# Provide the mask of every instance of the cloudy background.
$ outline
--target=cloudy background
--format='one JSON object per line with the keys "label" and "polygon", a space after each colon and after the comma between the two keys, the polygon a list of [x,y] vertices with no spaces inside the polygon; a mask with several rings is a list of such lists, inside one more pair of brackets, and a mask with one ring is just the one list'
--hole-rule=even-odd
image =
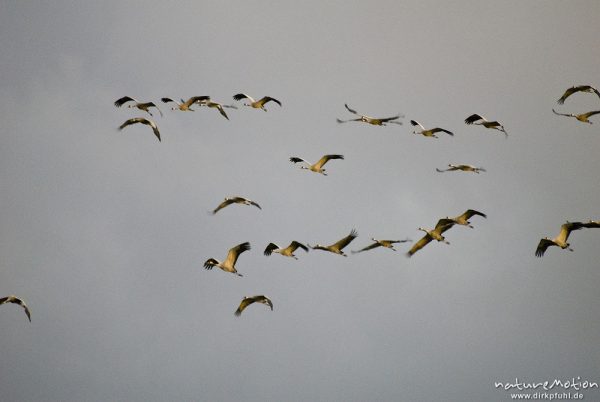
{"label": "cloudy background", "polygon": [[[600,100],[594,94],[576,93],[562,107],[555,102],[567,87],[583,84],[600,86],[599,2],[591,1],[350,2],[346,1],[134,2],[1,2],[0,7],[0,114],[2,141],[0,148],[0,297],[13,293],[25,299],[33,312],[31,324],[15,304],[0,307],[0,392],[2,401],[220,401],[509,400],[508,392],[494,389],[494,381],[539,381],[577,377],[600,382],[600,230],[583,230],[572,234],[573,253],[552,247],[540,260],[533,255],[540,237],[555,237],[564,221],[600,219],[600,118],[592,126],[552,114],[551,108],[578,113],[600,109]],[[268,242],[286,245],[292,240],[330,245],[356,228],[360,235],[347,250],[368,246],[371,238],[420,238],[419,226],[432,227],[439,217],[458,215],[470,207],[489,215],[472,219],[475,228],[457,227],[446,233],[451,245],[432,243],[408,260],[404,255],[409,246],[398,245],[399,252],[378,249],[345,258],[320,251],[298,252],[299,260],[261,254]],[[229,110],[230,122],[210,108],[184,114],[160,103],[165,117],[154,117],[164,138],[160,144],[145,125],[116,129],[126,119],[146,113],[112,105],[125,94],[144,101],[205,95],[227,104],[237,92],[277,97],[284,105],[267,104],[268,113],[248,108]],[[223,259],[229,248],[246,240],[253,248],[237,261],[243,279],[217,269],[203,270],[207,258]],[[334,119],[351,117],[343,103],[371,116],[405,115],[404,126],[375,127],[357,123],[338,125]],[[291,155],[315,161],[328,152],[344,154],[346,160],[329,162],[326,177],[299,169],[288,161]],[[410,119],[454,131],[455,137],[427,138],[411,134]],[[268,294],[275,311],[254,304],[239,318],[232,315],[243,295]],[[242,195],[257,201],[262,207],[231,206],[214,216],[208,214],[225,196]],[[503,123],[510,136],[462,122],[472,112]],[[435,172],[451,162],[485,166],[487,173]],[[584,394],[591,400],[600,396],[595,389]]]}

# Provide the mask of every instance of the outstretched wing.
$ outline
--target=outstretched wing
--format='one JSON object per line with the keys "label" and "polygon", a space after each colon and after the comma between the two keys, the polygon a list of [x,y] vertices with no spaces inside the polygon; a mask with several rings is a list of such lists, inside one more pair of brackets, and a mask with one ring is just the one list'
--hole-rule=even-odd
{"label": "outstretched wing", "polygon": [[433,133],[439,132],[443,132],[448,134],[452,136],[454,136],[454,134],[453,133],[449,131],[438,127],[439,128],[434,128],[430,130]]}
{"label": "outstretched wing", "polygon": [[418,121],[414,120],[410,120],[411,125],[420,127],[422,130],[426,130],[425,129]]}
{"label": "outstretched wing", "polygon": [[259,100],[259,104],[263,105],[270,101],[272,101],[276,103],[280,106],[282,105],[280,101],[276,99],[269,96],[265,96]]}
{"label": "outstretched wing", "polygon": [[468,220],[470,218],[475,215],[482,216],[483,218],[487,218],[486,214],[480,212],[472,209],[468,209],[468,210],[458,217],[455,219],[464,219]]}
{"label": "outstretched wing", "polygon": [[193,96],[183,103],[188,107],[188,108],[193,105],[197,103],[197,104],[201,104],[206,101],[210,100],[210,96]]}
{"label": "outstretched wing", "polygon": [[472,124],[480,120],[485,120],[483,121],[487,120],[481,116],[477,114],[473,114],[471,115],[465,119],[465,123],[468,124]]}
{"label": "outstretched wing", "polygon": [[344,159],[344,157],[343,155],[333,154],[327,154],[329,155],[325,155],[313,166],[317,169],[319,169],[324,165],[331,159]]}
{"label": "outstretched wing", "polygon": [[410,257],[425,246],[430,242],[431,242],[433,238],[428,234],[424,235],[420,240],[415,243],[411,249],[407,252],[407,256]]}
{"label": "outstretched wing", "polygon": [[552,111],[557,115],[571,117],[576,117],[572,114],[566,114],[557,112],[553,107]]}
{"label": "outstretched wing", "polygon": [[589,228],[599,228],[600,226],[600,221],[591,221],[591,220],[587,222],[582,224],[582,227]]}
{"label": "outstretched wing", "polygon": [[239,93],[235,95],[234,94],[233,99],[238,101],[244,99],[248,99],[251,103],[255,102],[253,98],[246,94],[242,93]]}
{"label": "outstretched wing", "polygon": [[436,225],[434,230],[441,234],[450,229],[456,222],[453,220],[449,218],[441,218],[443,219],[439,219]]}
{"label": "outstretched wing", "polygon": [[541,239],[536,249],[535,253],[536,257],[542,257],[548,247],[554,245],[554,244],[555,243],[548,239]]}
{"label": "outstretched wing", "polygon": [[349,235],[340,240],[332,245],[332,247],[338,248],[340,251],[345,247],[353,240],[358,236],[358,234],[355,229],[352,229]]}
{"label": "outstretched wing", "polygon": [[130,101],[135,101],[133,102],[139,103],[138,101],[133,98],[128,96],[123,96],[125,97],[120,98],[114,102],[114,104],[116,107],[120,107],[124,104]]}
{"label": "outstretched wing", "polygon": [[205,261],[204,265],[203,265],[205,269],[210,270],[214,267],[212,266],[218,265],[219,263],[216,259],[212,258],[210,258],[206,261]]}
{"label": "outstretched wing", "polygon": [[298,248],[300,248],[307,252],[309,251],[308,247],[305,245],[297,241],[292,241],[288,248],[290,248],[292,252],[296,250]]}
{"label": "outstretched wing", "polygon": [[290,157],[289,160],[294,163],[303,162],[310,166],[311,164],[307,161],[301,158],[297,157]]}
{"label": "outstretched wing", "polygon": [[338,118],[336,118],[336,121],[339,123],[344,123],[354,121],[358,121],[362,120],[360,118],[354,119],[342,120]]}
{"label": "outstretched wing", "polygon": [[171,102],[176,103],[178,103],[173,100],[173,99],[167,97],[164,97],[160,99],[163,103],[167,103]]}
{"label": "outstretched wing", "polygon": [[265,249],[264,251],[264,255],[266,256],[270,256],[274,250],[278,249],[280,247],[274,243],[269,243]]}
{"label": "outstretched wing", "polygon": [[216,214],[218,211],[235,202],[233,199],[226,199],[216,207],[212,212],[212,214]]}
{"label": "outstretched wing", "polygon": [[578,230],[582,228],[584,224],[581,222],[566,222],[565,224],[561,225],[561,230],[559,234],[556,239],[558,241],[562,242],[566,242],[569,236],[571,231],[576,230]]}
{"label": "outstretched wing", "polygon": [[359,250],[352,250],[351,253],[354,254],[369,250],[376,248],[381,246],[381,245],[378,241]]}
{"label": "outstretched wing", "polygon": [[584,116],[586,119],[592,116],[600,113],[600,111],[592,111],[585,113],[581,116]]}
{"label": "outstretched wing", "polygon": [[249,242],[245,242],[238,245],[230,249],[224,263],[225,265],[234,266],[239,256],[239,255],[245,251],[250,250],[250,244]]}
{"label": "outstretched wing", "polygon": [[360,115],[356,110],[352,109],[346,104],[344,104],[345,107],[350,113],[361,116]]}

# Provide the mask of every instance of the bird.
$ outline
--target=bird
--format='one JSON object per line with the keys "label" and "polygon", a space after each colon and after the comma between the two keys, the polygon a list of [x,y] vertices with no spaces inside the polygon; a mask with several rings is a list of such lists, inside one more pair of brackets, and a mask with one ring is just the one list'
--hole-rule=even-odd
{"label": "bird", "polygon": [[215,102],[209,99],[198,102],[199,106],[204,106],[217,109],[222,116],[229,120],[229,118],[224,109],[225,108],[230,108],[237,109],[237,106],[233,105],[224,105],[217,102]]}
{"label": "bird", "polygon": [[124,104],[131,101],[136,103],[128,105],[128,109],[134,107],[146,112],[151,116],[153,116],[149,109],[151,107],[157,108],[162,118],[163,114],[162,111],[152,102],[140,102],[134,98],[127,96],[123,96],[125,97],[120,98],[114,102],[115,107],[120,107]]}
{"label": "bird", "polygon": [[447,218],[444,219],[449,219],[455,223],[453,224],[456,224],[466,226],[473,228],[473,227],[468,220],[469,219],[473,216],[478,215],[478,216],[482,216],[484,218],[488,218],[485,214],[478,211],[472,209],[468,209],[462,214],[456,217],[452,218],[445,217]]}
{"label": "bird", "polygon": [[591,111],[586,113],[580,114],[568,114],[560,113],[553,109],[552,110],[553,112],[558,115],[576,118],[578,121],[591,124],[593,123],[589,121],[589,117],[600,113],[600,110],[596,111]]}
{"label": "bird", "polygon": [[240,254],[245,251],[250,250],[250,242],[246,242],[238,245],[230,249],[225,260],[221,262],[213,258],[208,259],[204,264],[204,269],[211,270],[215,266],[216,266],[227,272],[229,272],[241,277],[242,275],[238,273],[235,267],[235,264]]}
{"label": "bird", "polygon": [[578,86],[574,86],[570,88],[567,89],[564,93],[557,101],[557,103],[562,104],[564,104],[564,102],[568,97],[577,92],[581,92],[594,93],[599,97],[600,97],[600,93],[598,90],[591,86],[587,85],[582,85]]}
{"label": "bird", "polygon": [[244,103],[244,106],[247,106],[258,109],[261,109],[266,112],[268,110],[263,106],[268,102],[272,101],[276,103],[280,106],[282,105],[280,101],[276,99],[269,96],[265,96],[257,101],[250,96],[243,93],[239,93],[233,96],[233,100],[239,101],[243,99],[248,99],[249,103]]}
{"label": "bird", "polygon": [[329,246],[325,246],[318,244],[314,246],[309,246],[310,248],[315,249],[327,251],[347,257],[347,256],[342,250],[353,240],[358,236],[358,234],[355,229],[352,229],[349,235],[343,238],[337,242]]}
{"label": "bird", "polygon": [[270,256],[273,252],[278,253],[284,256],[291,257],[297,260],[298,258],[293,254],[296,249],[301,248],[307,252],[309,251],[308,247],[301,243],[297,241],[293,241],[285,248],[281,248],[274,243],[269,243],[264,251],[264,256]]}
{"label": "bird", "polygon": [[327,176],[326,171],[323,167],[329,160],[334,159],[344,159],[344,155],[334,154],[325,155],[315,163],[313,164],[301,158],[297,157],[290,157],[290,161],[294,163],[303,162],[309,166],[301,166],[301,169],[306,169],[314,172],[324,174],[322,175]]}
{"label": "bird", "polygon": [[481,125],[487,128],[494,129],[500,131],[504,133],[506,137],[509,137],[503,126],[499,122],[495,121],[489,121],[484,117],[477,114],[473,114],[465,119],[465,123],[469,125],[472,124]]}
{"label": "bird", "polygon": [[[551,239],[547,237],[542,238],[539,242],[535,252],[536,257],[542,257],[549,246],[557,246],[563,249],[567,249],[572,252],[573,250],[570,245],[567,241],[571,231],[578,230],[584,227],[586,227],[584,223],[580,222],[570,222],[568,221],[562,225],[559,234],[555,238]],[[593,224],[593,220],[587,223],[588,225]]]}
{"label": "bird", "polygon": [[380,240],[373,238],[370,239],[375,243],[373,243],[359,250],[352,250],[351,253],[354,254],[373,249],[379,247],[384,247],[390,249],[394,251],[398,251],[393,247],[393,244],[400,243],[409,242],[413,241],[411,239],[397,240]]}
{"label": "bird", "polygon": [[0,299],[0,305],[7,303],[12,303],[20,305],[24,310],[30,322],[31,322],[31,316],[30,311],[28,307],[24,301],[20,298],[14,295],[9,295],[9,296],[1,298]]}
{"label": "bird", "polygon": [[338,118],[336,119],[338,123],[344,123],[354,121],[358,121],[367,123],[373,125],[380,126],[384,126],[388,123],[392,123],[402,125],[402,122],[394,121],[400,118],[405,116],[397,115],[392,117],[384,118],[375,118],[360,114],[356,111],[351,108],[346,104],[344,104],[346,109],[353,114],[360,116],[359,118],[355,119],[342,120]]}
{"label": "bird", "polygon": [[210,96],[194,96],[185,101],[181,98],[181,102],[177,102],[170,98],[164,97],[160,100],[164,103],[168,103],[173,102],[178,106],[170,108],[171,110],[194,111],[195,110],[190,108],[195,104],[200,104],[201,102],[210,100]]}
{"label": "bird", "polygon": [[448,164],[449,168],[443,170],[436,168],[437,173],[438,172],[455,171],[459,170],[467,172],[473,172],[478,174],[481,172],[485,172],[486,170],[482,167],[474,167],[476,166],[462,164],[458,165]]}
{"label": "bird", "polygon": [[434,134],[438,132],[443,132],[448,134],[451,136],[455,135],[453,133],[447,130],[438,127],[426,130],[420,123],[414,120],[410,120],[411,125],[415,126],[419,126],[421,130],[419,131],[413,131],[413,134],[420,134],[426,137],[428,137],[439,138]]}
{"label": "bird", "polygon": [[249,297],[244,297],[236,311],[233,313],[237,316],[240,316],[244,309],[253,303],[261,303],[266,305],[270,307],[271,311],[273,310],[273,305],[271,300],[267,297],[263,295],[259,295],[255,296]]}
{"label": "bird", "polygon": [[152,129],[156,137],[157,137],[160,143],[161,140],[160,133],[158,128],[156,124],[151,120],[145,118],[139,117],[135,117],[137,118],[133,118],[126,120],[120,127],[119,125],[119,130],[121,130],[126,127],[130,125],[140,123],[142,124],[149,125]]}
{"label": "bird", "polygon": [[445,237],[441,235],[453,226],[456,222],[448,218],[441,218],[437,223],[434,229],[430,230],[420,227],[418,229],[426,233],[423,237],[414,244],[412,248],[408,251],[406,255],[410,257],[429,243],[433,240],[437,240],[439,242],[443,242],[447,244],[451,244],[445,240]]}
{"label": "bird", "polygon": [[218,205],[212,212],[213,215],[217,213],[220,210],[234,203],[247,205],[251,205],[255,206],[259,209],[262,209],[259,204],[249,199],[243,197],[237,196],[233,196],[235,197],[226,197],[223,202]]}

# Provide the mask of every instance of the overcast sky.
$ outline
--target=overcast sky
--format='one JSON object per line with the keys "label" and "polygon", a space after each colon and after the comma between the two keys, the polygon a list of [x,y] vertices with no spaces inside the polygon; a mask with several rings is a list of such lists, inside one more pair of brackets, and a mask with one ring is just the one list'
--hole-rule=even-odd
{"label": "overcast sky", "polygon": [[[361,1],[245,1],[238,2],[78,1],[32,2],[3,1],[0,5],[0,114],[2,141],[0,148],[0,297],[13,293],[25,299],[32,311],[31,324],[17,305],[0,306],[0,392],[2,401],[427,401],[510,400],[509,392],[494,388],[494,381],[539,381],[578,377],[600,383],[600,230],[580,230],[569,237],[574,252],[551,247],[541,259],[533,255],[540,237],[555,237],[565,221],[600,219],[600,116],[591,117],[592,125],[552,114],[552,107],[569,114],[600,110],[600,100],[595,94],[577,93],[560,106],[555,102],[570,85],[600,85],[600,1]],[[474,229],[458,226],[445,233],[450,245],[433,242],[409,259],[405,255],[410,243],[343,257],[317,250],[297,251],[298,260],[262,253],[269,241],[284,246],[293,240],[331,245],[354,229],[360,234],[345,251],[370,245],[370,238],[419,240],[418,226],[432,228],[439,218],[458,215],[470,207],[488,215],[471,219]],[[207,95],[227,105],[236,93],[279,98],[283,105],[267,104],[267,112],[248,108],[228,109],[229,122],[212,109],[173,111],[159,99]],[[148,126],[117,127],[130,117],[150,117],[141,111],[112,105],[124,95],[159,104],[165,117],[154,116],[163,137],[159,144]],[[247,240],[253,248],[236,262],[241,278],[217,269],[206,271],[202,265],[210,257],[222,260],[230,248]],[[383,118],[401,113],[403,125],[380,127],[335,121],[352,117],[344,103],[364,114]],[[327,163],[327,177],[301,169],[288,161],[292,155],[315,161],[328,152],[346,157]],[[456,133],[436,139],[413,135],[409,119]],[[473,112],[501,122],[510,136],[463,122]],[[239,318],[232,315],[243,296],[269,295],[275,308],[252,304]],[[251,198],[263,207],[232,205],[213,216],[208,212],[232,194]],[[486,173],[435,172],[451,162],[484,166]],[[588,400],[600,398],[598,389],[583,393]]]}

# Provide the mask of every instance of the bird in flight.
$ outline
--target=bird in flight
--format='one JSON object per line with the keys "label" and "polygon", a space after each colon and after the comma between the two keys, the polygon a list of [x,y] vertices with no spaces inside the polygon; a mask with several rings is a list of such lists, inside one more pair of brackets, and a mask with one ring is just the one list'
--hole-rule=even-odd
{"label": "bird in flight", "polygon": [[332,154],[325,155],[315,163],[313,164],[301,158],[297,157],[290,157],[290,161],[294,163],[303,162],[308,166],[301,166],[301,169],[305,169],[309,170],[313,172],[320,173],[327,176],[326,171],[323,167],[329,160],[336,159],[344,159],[344,155]]}
{"label": "bird in flight", "polygon": [[418,251],[424,247],[433,240],[437,240],[439,242],[443,242],[447,244],[450,244],[445,238],[442,234],[453,226],[455,223],[454,221],[448,218],[441,218],[437,223],[434,229],[430,230],[420,227],[417,229],[426,233],[421,239],[414,244],[412,248],[408,251],[407,256],[410,257]]}
{"label": "bird in flight", "polygon": [[170,98],[164,97],[160,99],[164,103],[174,103],[177,105],[170,110],[191,111],[195,110],[191,108],[194,104],[201,104],[201,102],[210,100],[210,96],[194,96],[185,101],[183,99],[179,100],[182,102],[177,102]]}
{"label": "bird in flight", "polygon": [[538,257],[542,257],[549,246],[556,246],[562,249],[567,249],[572,252],[573,250],[567,241],[569,236],[572,231],[584,228],[600,228],[600,221],[591,221],[591,220],[585,223],[581,222],[567,222],[562,225],[559,234],[555,238],[551,239],[545,237],[540,240],[536,249],[535,254]]}
{"label": "bird in flight", "polygon": [[246,242],[238,245],[230,249],[225,260],[221,262],[213,258],[208,259],[204,264],[204,269],[211,270],[215,266],[227,272],[229,272],[241,277],[242,275],[238,273],[235,267],[236,262],[240,254],[245,251],[250,250],[250,242]]}
{"label": "bird in flight", "polygon": [[14,295],[9,295],[9,296],[1,298],[0,299],[0,305],[7,303],[12,303],[20,305],[24,310],[30,322],[31,322],[31,316],[30,311],[28,307],[24,301],[20,298]]}
{"label": "bird in flight", "polygon": [[258,209],[262,209],[259,204],[249,199],[243,197],[237,196],[236,196],[228,198],[226,197],[223,202],[220,203],[212,212],[212,214],[215,214],[220,210],[234,203],[246,205],[252,205],[258,208]]}
{"label": "bird in flight", "polygon": [[579,86],[574,86],[570,88],[567,89],[564,93],[556,102],[563,105],[565,101],[568,97],[577,92],[581,92],[594,93],[599,97],[600,97],[600,93],[598,90],[591,86],[587,85],[583,85]]}
{"label": "bird in flight", "polygon": [[473,227],[468,220],[472,217],[476,215],[484,218],[488,217],[486,215],[478,211],[472,209],[468,209],[462,214],[456,217],[452,218],[447,217],[444,219],[448,219],[455,223],[456,224],[466,226],[473,228]]}
{"label": "bird in flight", "polygon": [[197,103],[201,106],[205,106],[211,108],[217,109],[222,116],[229,120],[229,118],[224,109],[224,108],[228,108],[237,109],[237,106],[233,105],[224,105],[220,103],[208,99],[199,102]]}
{"label": "bird in flight", "polygon": [[250,96],[243,93],[239,93],[233,96],[233,100],[239,101],[243,99],[247,99],[250,103],[244,103],[244,106],[247,106],[258,109],[261,109],[266,112],[268,110],[263,106],[267,103],[271,101],[278,104],[280,106],[282,105],[280,101],[276,99],[269,96],[265,96],[257,101]]}
{"label": "bird in flight", "polygon": [[157,137],[160,143],[161,140],[160,133],[158,128],[156,124],[151,120],[145,118],[139,117],[135,117],[137,118],[133,118],[129,119],[122,124],[119,128],[119,130],[121,130],[126,127],[130,125],[139,123],[147,125],[151,127],[156,137]]}
{"label": "bird in flight", "polygon": [[443,132],[451,136],[455,135],[451,132],[442,128],[438,127],[426,130],[420,123],[414,120],[410,120],[411,125],[420,127],[420,131],[413,131],[413,134],[420,134],[426,137],[428,137],[439,138],[434,134],[438,132]]}
{"label": "bird in flight", "polygon": [[297,241],[293,241],[285,248],[281,248],[274,243],[269,243],[264,251],[264,256],[269,256],[273,253],[278,253],[284,256],[291,257],[295,259],[299,259],[293,254],[296,249],[300,248],[307,252],[309,251],[308,247],[301,243]]}
{"label": "bird in flight", "polygon": [[469,125],[471,124],[480,125],[490,129],[494,129],[500,131],[504,133],[506,137],[509,137],[503,126],[499,122],[495,121],[489,121],[484,117],[477,114],[473,114],[465,119],[465,123]]}
{"label": "bird in flight", "polygon": [[240,316],[246,307],[254,303],[261,303],[266,305],[270,307],[271,311],[273,310],[273,305],[271,300],[267,297],[263,295],[259,295],[255,296],[249,297],[244,297],[236,311],[234,313],[236,316]]}
{"label": "bird in flight", "polygon": [[132,104],[128,104],[128,108],[134,107],[146,112],[151,116],[153,116],[149,109],[149,108],[153,107],[157,109],[162,117],[163,115],[162,111],[152,102],[141,102],[129,96],[125,96],[113,102],[116,107],[120,107],[124,104],[128,102],[135,102]]}
{"label": "bird in flight", "polygon": [[397,243],[411,242],[411,239],[397,240],[380,240],[373,238],[370,239],[375,242],[359,250],[352,250],[351,253],[354,254],[369,250],[380,247],[388,248],[394,251],[398,251],[392,246]]}
{"label": "bird in flight", "polygon": [[338,123],[344,123],[354,121],[364,122],[373,125],[380,126],[384,126],[388,123],[392,123],[402,125],[402,122],[396,121],[398,119],[405,116],[397,115],[392,117],[384,118],[375,118],[368,116],[359,114],[357,111],[351,108],[345,103],[345,108],[351,113],[361,117],[354,119],[342,120],[338,118],[336,119]]}
{"label": "bird in flight", "polygon": [[462,164],[458,165],[448,164],[449,168],[443,170],[436,168],[436,172],[458,171],[457,170],[468,172],[472,172],[477,173],[486,171],[484,168],[480,167],[474,167],[476,166]]}
{"label": "bird in flight", "polygon": [[328,246],[324,246],[317,243],[314,247],[309,245],[310,248],[315,249],[327,251],[347,257],[347,256],[342,250],[359,235],[356,230],[352,229],[349,235],[345,237],[333,244]]}
{"label": "bird in flight", "polygon": [[591,111],[586,113],[578,114],[568,114],[560,113],[552,109],[553,112],[558,115],[563,116],[572,117],[576,119],[581,122],[592,124],[592,123],[593,122],[589,121],[589,117],[600,113],[600,110],[596,111]]}

